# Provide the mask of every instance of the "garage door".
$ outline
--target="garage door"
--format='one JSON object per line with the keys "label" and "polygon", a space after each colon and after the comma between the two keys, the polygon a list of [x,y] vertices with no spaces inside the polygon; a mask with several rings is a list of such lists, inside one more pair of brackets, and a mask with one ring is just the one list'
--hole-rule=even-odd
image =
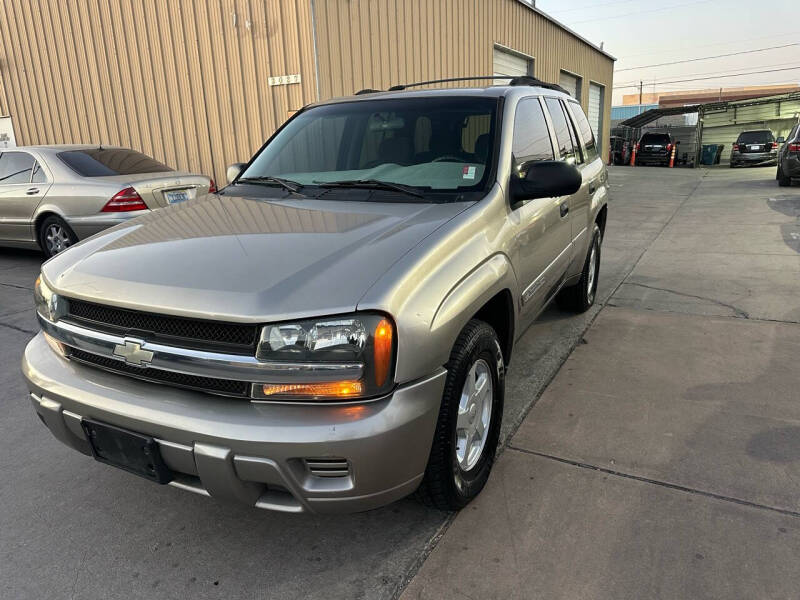
{"label": "garage door", "polygon": [[598,148],[602,149],[602,108],[604,101],[604,90],[602,86],[590,82],[589,89],[588,118],[592,128],[598,141]]}
{"label": "garage door", "polygon": [[579,85],[580,79],[574,75],[561,70],[559,80],[559,85],[563,88],[574,98],[580,101],[580,92]]}
{"label": "garage door", "polygon": [[532,60],[504,50],[499,48],[494,48],[493,63],[494,76],[511,76],[515,77],[520,76],[529,75],[533,72],[532,67]]}

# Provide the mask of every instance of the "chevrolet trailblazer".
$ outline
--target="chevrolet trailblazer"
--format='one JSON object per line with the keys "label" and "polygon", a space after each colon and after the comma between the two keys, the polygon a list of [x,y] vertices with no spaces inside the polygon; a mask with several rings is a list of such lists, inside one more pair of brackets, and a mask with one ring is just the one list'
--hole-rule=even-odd
{"label": "chevrolet trailblazer", "polygon": [[262,508],[291,512],[365,511],[416,492],[425,503],[444,509],[461,509],[482,490],[492,467],[503,417],[504,381],[516,340],[552,300],[576,312],[586,311],[595,301],[608,198],[607,173],[590,126],[580,105],[557,86],[520,77],[505,85],[480,88],[372,91],[305,107],[280,128],[248,163],[229,167],[230,184],[220,192],[155,211],[84,240],[45,263],[35,286],[36,311],[42,331],[27,345],[22,364],[33,407],[54,436],[77,451],[161,484]]}

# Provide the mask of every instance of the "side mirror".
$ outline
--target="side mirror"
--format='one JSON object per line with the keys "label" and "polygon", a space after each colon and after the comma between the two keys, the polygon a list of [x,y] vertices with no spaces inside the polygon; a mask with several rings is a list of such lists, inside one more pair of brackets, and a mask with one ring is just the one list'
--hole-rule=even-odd
{"label": "side mirror", "polygon": [[513,203],[540,198],[554,198],[574,194],[579,190],[582,184],[582,175],[578,168],[573,165],[563,161],[543,161],[530,164],[524,179],[512,176],[511,189]]}
{"label": "side mirror", "polygon": [[231,183],[236,179],[242,171],[246,165],[246,163],[233,163],[227,167],[226,174],[228,182]]}
{"label": "side mirror", "polygon": [[781,136],[777,138],[776,143],[780,144],[784,144],[786,140],[785,139],[783,136]]}
{"label": "side mirror", "polygon": [[676,141],[675,144],[677,146],[681,145],[681,141]]}

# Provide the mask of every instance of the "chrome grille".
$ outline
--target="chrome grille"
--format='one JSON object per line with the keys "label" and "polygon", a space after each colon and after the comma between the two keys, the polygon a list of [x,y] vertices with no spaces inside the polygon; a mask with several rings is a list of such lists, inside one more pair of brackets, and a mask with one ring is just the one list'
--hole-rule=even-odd
{"label": "chrome grille", "polygon": [[142,337],[150,341],[159,341],[185,347],[205,349],[222,349],[231,353],[250,355],[254,354],[259,332],[258,325],[231,323],[218,321],[184,318],[114,307],[68,298],[68,314],[63,318],[95,330],[120,335],[129,335]]}
{"label": "chrome grille", "polygon": [[239,397],[248,397],[249,382],[230,380],[183,374],[150,367],[146,368],[132,366],[121,361],[72,348],[69,353],[70,359],[110,371],[157,383],[161,383],[211,393]]}

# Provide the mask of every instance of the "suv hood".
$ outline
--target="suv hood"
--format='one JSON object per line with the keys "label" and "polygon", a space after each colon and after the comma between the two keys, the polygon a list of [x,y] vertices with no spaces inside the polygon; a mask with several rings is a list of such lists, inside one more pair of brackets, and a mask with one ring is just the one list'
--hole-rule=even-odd
{"label": "suv hood", "polygon": [[241,322],[260,322],[352,312],[367,289],[396,261],[427,236],[473,203],[436,204],[348,202],[317,200],[269,200],[243,197],[210,195],[199,200],[183,203],[153,212],[88,239],[51,259],[43,267],[44,277],[55,291],[67,297],[153,312]]}

